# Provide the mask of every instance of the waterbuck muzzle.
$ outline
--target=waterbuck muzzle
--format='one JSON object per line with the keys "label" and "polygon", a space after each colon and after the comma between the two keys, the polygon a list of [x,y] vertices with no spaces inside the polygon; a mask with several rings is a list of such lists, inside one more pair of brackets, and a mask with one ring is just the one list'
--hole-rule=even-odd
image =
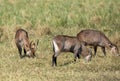
{"label": "waterbuck muzzle", "polygon": [[112,55],[113,54],[116,56],[120,56],[119,51],[117,47],[118,46],[113,45],[111,48]]}

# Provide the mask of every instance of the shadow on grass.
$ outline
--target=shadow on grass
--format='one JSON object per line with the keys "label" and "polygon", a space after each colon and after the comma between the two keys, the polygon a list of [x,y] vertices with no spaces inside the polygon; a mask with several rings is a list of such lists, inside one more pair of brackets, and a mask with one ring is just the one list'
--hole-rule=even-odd
{"label": "shadow on grass", "polygon": [[59,66],[65,66],[70,64],[74,62],[72,61],[68,61],[70,62],[67,62],[62,65]]}
{"label": "shadow on grass", "polygon": [[80,61],[70,61],[65,63],[60,65],[61,66],[66,66],[72,64],[78,63]]}
{"label": "shadow on grass", "polygon": [[104,56],[98,55],[98,57],[103,58],[107,57],[108,56]]}
{"label": "shadow on grass", "polygon": [[102,55],[95,55],[97,56],[93,55],[92,54],[92,58],[98,58],[96,57],[105,58],[108,56]]}
{"label": "shadow on grass", "polygon": [[26,57],[29,58],[35,58],[37,56],[34,56],[24,55],[20,57],[22,59]]}

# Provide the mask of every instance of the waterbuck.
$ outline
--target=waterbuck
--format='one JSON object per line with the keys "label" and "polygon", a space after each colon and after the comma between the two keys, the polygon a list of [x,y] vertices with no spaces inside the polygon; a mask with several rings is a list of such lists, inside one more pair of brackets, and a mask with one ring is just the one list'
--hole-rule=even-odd
{"label": "waterbuck", "polygon": [[[20,58],[21,58],[27,55],[30,57],[35,57],[35,52],[37,48],[38,42],[37,40],[37,45],[31,41],[30,43],[29,40],[29,39],[27,31],[26,31],[23,29],[19,29],[16,31],[15,38],[15,42],[19,52]],[[22,48],[24,51],[24,55],[22,55]]]}
{"label": "waterbuck", "polygon": [[119,51],[117,46],[110,41],[105,35],[105,34],[100,31],[96,30],[92,30],[88,29],[87,30],[83,30],[78,33],[77,36],[77,37],[79,41],[84,43],[85,45],[89,45],[94,47],[94,57],[96,54],[98,45],[100,47],[101,47],[102,50],[105,56],[106,56],[106,53],[105,48],[111,49],[111,51],[113,54],[118,56],[119,55]]}
{"label": "waterbuck", "polygon": [[68,36],[64,35],[58,35],[54,37],[52,42],[53,44],[53,49],[54,53],[52,57],[52,66],[55,66],[53,65],[57,66],[57,56],[62,52],[72,52],[74,55],[74,60],[75,62],[77,57],[80,58],[79,54],[80,55],[83,55],[88,62],[91,58],[91,53],[88,49],[87,50],[85,46],[83,47],[80,42],[77,38],[77,37]]}

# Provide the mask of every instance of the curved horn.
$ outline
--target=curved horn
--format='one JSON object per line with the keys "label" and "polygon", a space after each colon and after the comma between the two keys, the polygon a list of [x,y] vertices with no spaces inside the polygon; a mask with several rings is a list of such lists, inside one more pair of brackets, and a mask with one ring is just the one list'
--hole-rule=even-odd
{"label": "curved horn", "polygon": [[37,38],[36,49],[37,51],[39,41]]}
{"label": "curved horn", "polygon": [[36,44],[38,47],[39,40],[37,38],[37,44]]}
{"label": "curved horn", "polygon": [[31,41],[30,43],[30,47],[32,45],[33,41]]}

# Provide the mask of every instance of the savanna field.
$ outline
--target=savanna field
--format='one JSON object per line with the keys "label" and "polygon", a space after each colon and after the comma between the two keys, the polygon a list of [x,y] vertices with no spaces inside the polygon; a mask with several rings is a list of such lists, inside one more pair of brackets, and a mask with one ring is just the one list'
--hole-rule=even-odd
{"label": "savanna field", "polygon": [[[82,57],[75,62],[73,60],[74,58],[72,53],[61,53],[58,57],[57,62],[58,60],[58,66],[56,67],[51,67],[52,63],[51,62],[53,53],[52,44],[52,38],[57,35],[62,34],[60,35],[65,35],[76,36],[76,34],[80,31],[84,29],[94,29],[102,31],[113,43],[117,45],[120,50],[120,0],[0,0],[0,81],[120,81],[120,57],[113,56],[108,48],[106,51],[107,51],[107,56],[105,57],[103,53],[99,47],[98,50],[96,57],[93,57],[91,61],[87,63],[84,62],[84,58]],[[28,31],[30,41],[32,40],[35,42],[39,39],[38,49],[37,49],[35,58],[30,58],[26,57],[22,59],[20,59],[19,54],[14,41],[15,35],[16,30],[20,28],[22,28]]]}

